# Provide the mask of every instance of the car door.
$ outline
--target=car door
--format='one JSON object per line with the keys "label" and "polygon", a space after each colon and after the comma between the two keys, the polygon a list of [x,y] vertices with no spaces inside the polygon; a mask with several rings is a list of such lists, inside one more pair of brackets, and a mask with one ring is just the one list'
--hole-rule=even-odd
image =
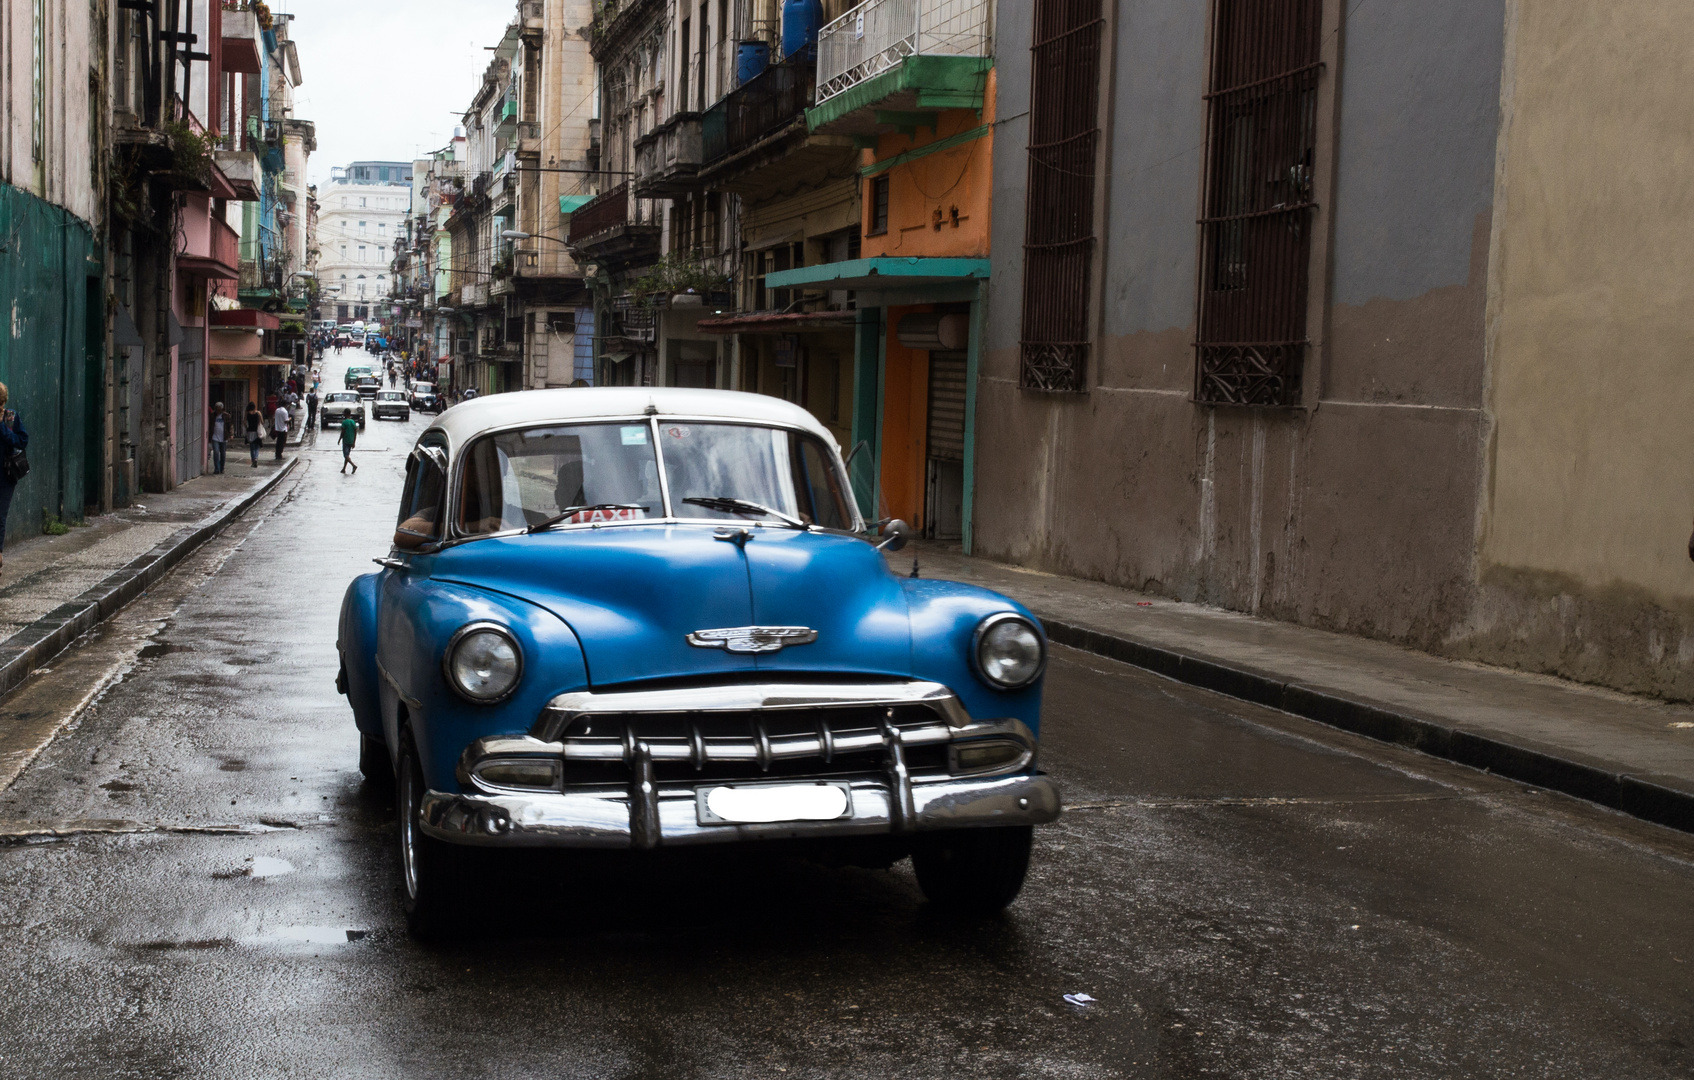
{"label": "car door", "polygon": [[397,520],[394,546],[384,564],[378,589],[377,656],[384,730],[390,746],[395,746],[402,704],[413,710],[421,696],[422,680],[433,677],[428,665],[435,648],[428,629],[422,622],[433,586],[430,576],[435,557],[431,545],[441,538],[445,515],[446,471],[445,438],[438,433],[429,432],[410,455]]}

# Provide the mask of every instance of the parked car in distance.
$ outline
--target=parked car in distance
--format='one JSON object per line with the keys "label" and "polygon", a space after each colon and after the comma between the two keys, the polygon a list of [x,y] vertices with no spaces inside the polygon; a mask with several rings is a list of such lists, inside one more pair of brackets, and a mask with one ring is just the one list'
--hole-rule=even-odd
{"label": "parked car in distance", "polygon": [[401,420],[409,420],[410,408],[407,395],[399,391],[384,390],[376,394],[372,410],[373,416],[378,420],[390,417]]}
{"label": "parked car in distance", "polygon": [[374,372],[371,366],[349,366],[346,370],[344,377],[344,384],[347,389],[351,390],[357,387],[359,379]]}
{"label": "parked car in distance", "polygon": [[409,403],[412,408],[421,411],[439,412],[440,408],[437,399],[437,390],[434,384],[427,382],[417,382],[412,385],[409,394]]}
{"label": "parked car in distance", "polygon": [[432,421],[409,455],[391,551],[347,588],[339,620],[337,689],[348,696],[360,736],[360,770],[374,783],[395,782],[402,904],[413,932],[427,936],[485,923],[490,914],[464,862],[467,847],[647,850],[778,841],[823,860],[883,867],[910,856],[920,886],[939,915],[977,914],[1005,908],[1023,887],[1034,826],[1059,817],[1059,789],[1036,765],[1046,641],[1041,625],[1015,601],[976,586],[895,575],[881,552],[904,545],[908,526],[862,520],[834,437],[804,408],[768,396],[721,390],[610,387],[504,393],[461,403]]}
{"label": "parked car in distance", "polygon": [[363,398],[355,391],[332,392],[325,396],[319,411],[322,428],[327,430],[334,426],[339,426],[346,417],[350,415],[356,420],[362,430],[366,424],[366,415]]}
{"label": "parked car in distance", "polygon": [[360,376],[356,385],[356,390],[362,397],[375,399],[381,387],[381,383],[379,378],[373,374]]}

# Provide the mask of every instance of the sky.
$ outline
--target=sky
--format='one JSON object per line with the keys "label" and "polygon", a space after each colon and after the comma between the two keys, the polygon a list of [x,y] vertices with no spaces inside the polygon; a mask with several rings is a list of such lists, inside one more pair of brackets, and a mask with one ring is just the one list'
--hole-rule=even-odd
{"label": "sky", "polygon": [[309,183],[327,184],[331,168],[357,160],[410,160],[446,145],[479,86],[492,52],[517,10],[516,0],[269,0],[273,11],[295,15],[289,33],[297,44],[303,81],[296,91],[294,117],[315,123],[317,145],[308,162]]}

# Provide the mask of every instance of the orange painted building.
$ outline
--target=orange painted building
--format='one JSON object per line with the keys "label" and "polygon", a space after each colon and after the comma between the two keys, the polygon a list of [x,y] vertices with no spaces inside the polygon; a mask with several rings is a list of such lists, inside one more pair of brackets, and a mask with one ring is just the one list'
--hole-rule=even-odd
{"label": "orange painted building", "polygon": [[[852,468],[856,491],[867,516],[901,518],[934,539],[960,541],[969,550],[975,372],[980,351],[991,229],[994,70],[983,3],[980,39],[954,34],[953,47],[978,49],[978,54],[924,54],[922,47],[935,38],[917,34],[918,50],[884,72],[838,74],[829,70],[828,26],[820,40],[817,105],[807,112],[812,132],[852,136],[860,149],[859,177],[862,215],[858,258],[772,274],[770,286],[851,291],[856,309],[853,442],[868,445],[874,466]],[[834,25],[853,31],[851,11]]]}

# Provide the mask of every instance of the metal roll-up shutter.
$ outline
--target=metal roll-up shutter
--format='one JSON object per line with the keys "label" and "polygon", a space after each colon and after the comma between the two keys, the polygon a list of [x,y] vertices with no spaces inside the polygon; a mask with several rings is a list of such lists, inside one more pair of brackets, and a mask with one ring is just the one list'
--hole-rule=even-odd
{"label": "metal roll-up shutter", "polygon": [[930,352],[927,434],[928,457],[963,462],[966,400],[967,353],[963,351],[938,351]]}

